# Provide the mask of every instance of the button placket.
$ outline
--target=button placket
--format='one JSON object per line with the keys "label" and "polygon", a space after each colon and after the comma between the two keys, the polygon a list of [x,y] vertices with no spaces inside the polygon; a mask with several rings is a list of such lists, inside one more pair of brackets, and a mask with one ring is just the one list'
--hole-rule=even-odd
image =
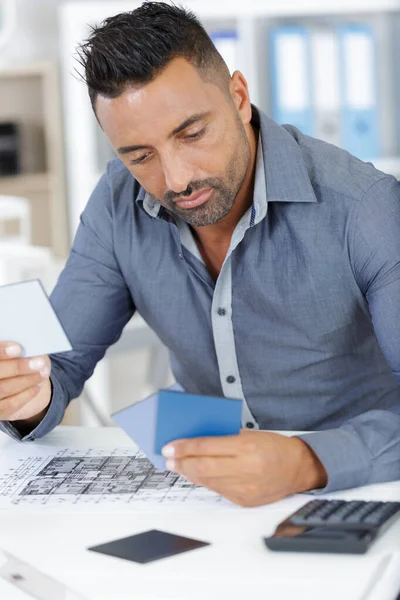
{"label": "button placket", "polygon": [[[239,236],[232,240],[232,245],[225,260],[215,286],[211,314],[214,340],[222,389],[225,397],[239,399],[243,401],[242,416],[242,428],[247,423],[254,419],[247,405],[243,392],[237,360],[234,335],[233,330],[231,305],[232,303],[232,291],[231,254],[233,249],[240,241],[245,231],[239,231]],[[254,421],[253,427],[258,430],[258,425]]]}

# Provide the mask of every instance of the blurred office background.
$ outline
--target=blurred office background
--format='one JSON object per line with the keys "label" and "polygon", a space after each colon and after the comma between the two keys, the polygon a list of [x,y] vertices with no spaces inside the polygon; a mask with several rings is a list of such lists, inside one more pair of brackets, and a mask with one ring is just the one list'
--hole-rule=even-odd
{"label": "blurred office background", "polygon": [[[38,277],[50,292],[65,261],[82,211],[92,190],[113,153],[93,116],[85,87],[76,75],[75,47],[89,34],[90,26],[113,14],[135,8],[141,2],[121,0],[96,1],[92,0],[0,0],[0,285]],[[240,69],[248,80],[252,101],[278,122],[294,124],[304,132],[340,146],[388,173],[400,176],[400,0],[195,0],[181,1],[195,10],[210,33],[231,70]],[[166,350],[137,314],[127,326],[121,339],[108,353],[87,385],[81,399],[73,402],[66,416],[65,423],[105,424],[110,422],[109,414],[172,382]]]}

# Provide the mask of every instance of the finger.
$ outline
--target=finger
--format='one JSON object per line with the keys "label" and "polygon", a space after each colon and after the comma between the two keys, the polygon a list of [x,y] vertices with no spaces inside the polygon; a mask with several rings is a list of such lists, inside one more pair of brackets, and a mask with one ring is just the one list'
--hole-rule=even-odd
{"label": "finger", "polygon": [[162,454],[168,458],[179,458],[191,456],[237,456],[240,452],[241,440],[238,434],[233,436],[198,437],[198,438],[176,440],[163,447]]}
{"label": "finger", "polygon": [[5,360],[19,356],[22,350],[21,346],[18,344],[14,342],[0,342],[0,360]]}
{"label": "finger", "polygon": [[41,390],[44,383],[44,381],[37,385],[36,385],[18,394],[9,397],[1,401],[0,402],[0,420],[17,420],[22,409],[24,409],[26,405],[38,395]]}
{"label": "finger", "polygon": [[6,360],[0,363],[0,379],[6,379],[38,372],[44,377],[49,377],[51,366],[51,362],[47,355],[23,359],[21,358]]}
{"label": "finger", "polygon": [[167,469],[181,474],[192,481],[197,480],[233,477],[237,476],[238,466],[238,459],[235,457],[191,457],[182,459],[168,459],[166,465]]}
{"label": "finger", "polygon": [[0,380],[0,401],[9,397],[20,393],[28,389],[33,386],[38,385],[42,381],[42,377],[39,372],[34,374],[10,378],[8,379]]}

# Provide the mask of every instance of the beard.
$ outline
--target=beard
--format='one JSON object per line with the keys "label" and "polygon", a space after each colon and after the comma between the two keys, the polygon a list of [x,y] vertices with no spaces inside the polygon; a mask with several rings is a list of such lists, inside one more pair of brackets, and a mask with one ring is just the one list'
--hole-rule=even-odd
{"label": "beard", "polygon": [[[185,191],[178,194],[172,191],[166,192],[163,201],[153,197],[153,199],[162,204],[170,213],[179,217],[191,226],[200,227],[214,224],[224,218],[232,208],[245,179],[250,159],[250,145],[242,122],[237,115],[238,133],[238,138],[226,169],[223,175],[219,177],[212,177],[199,181],[190,182]],[[211,197],[203,204],[197,207],[185,209],[181,208],[174,203],[174,199],[189,197],[194,193],[208,187],[213,190]]]}

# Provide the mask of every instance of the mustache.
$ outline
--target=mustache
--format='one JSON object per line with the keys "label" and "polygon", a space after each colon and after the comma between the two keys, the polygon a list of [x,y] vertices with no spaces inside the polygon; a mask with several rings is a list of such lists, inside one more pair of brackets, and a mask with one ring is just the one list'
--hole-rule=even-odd
{"label": "mustache", "polygon": [[189,184],[184,192],[177,193],[172,191],[167,191],[164,195],[164,202],[169,203],[173,201],[178,198],[190,197],[192,194],[205,188],[213,188],[218,189],[221,187],[218,181],[214,178],[210,178],[200,181],[192,182]]}

